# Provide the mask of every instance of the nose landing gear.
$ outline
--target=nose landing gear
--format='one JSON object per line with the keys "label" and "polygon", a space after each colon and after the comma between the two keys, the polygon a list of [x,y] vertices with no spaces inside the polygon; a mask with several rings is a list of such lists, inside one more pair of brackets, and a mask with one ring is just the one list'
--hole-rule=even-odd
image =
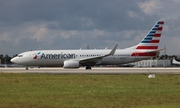
{"label": "nose landing gear", "polygon": [[90,66],[86,66],[86,70],[91,70],[91,67]]}
{"label": "nose landing gear", "polygon": [[26,67],[26,71],[27,70],[30,68]]}

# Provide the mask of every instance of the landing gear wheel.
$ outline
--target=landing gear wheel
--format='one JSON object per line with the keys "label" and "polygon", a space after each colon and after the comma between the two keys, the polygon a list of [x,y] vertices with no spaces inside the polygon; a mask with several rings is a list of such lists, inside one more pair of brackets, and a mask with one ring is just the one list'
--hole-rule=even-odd
{"label": "landing gear wheel", "polygon": [[86,70],[91,70],[91,67],[90,66],[86,66]]}
{"label": "landing gear wheel", "polygon": [[26,67],[26,70],[28,70],[28,67]]}

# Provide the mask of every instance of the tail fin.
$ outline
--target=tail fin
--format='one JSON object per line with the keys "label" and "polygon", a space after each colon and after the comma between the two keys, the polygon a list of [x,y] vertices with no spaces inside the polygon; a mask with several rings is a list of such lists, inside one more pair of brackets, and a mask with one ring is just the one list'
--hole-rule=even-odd
{"label": "tail fin", "polygon": [[160,40],[162,29],[163,29],[164,21],[158,21],[153,27],[147,34],[140,43],[136,46],[136,50],[157,50],[158,48],[158,47]]}

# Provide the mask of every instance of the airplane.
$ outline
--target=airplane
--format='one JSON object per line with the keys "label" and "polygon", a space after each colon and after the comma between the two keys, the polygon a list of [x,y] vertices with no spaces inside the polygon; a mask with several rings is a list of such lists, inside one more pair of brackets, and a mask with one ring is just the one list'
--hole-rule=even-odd
{"label": "airplane", "polygon": [[179,66],[180,64],[179,60],[178,62],[174,57],[172,63],[172,64],[177,65]]}
{"label": "airplane", "polygon": [[91,69],[92,66],[99,65],[114,65],[125,64],[134,62],[151,58],[155,56],[161,52],[159,51],[165,50],[163,49],[158,49],[158,47],[164,23],[164,21],[157,21],[150,31],[147,33],[140,43],[134,46],[123,49],[117,49],[118,44],[115,45],[111,50],[109,49],[101,49],[89,50],[91,49],[83,50],[84,49],[78,50],[41,50],[29,51],[18,54],[17,56],[11,59],[11,62],[17,64],[26,66],[26,69],[28,69],[28,66],[36,66],[41,67],[45,66],[48,67],[59,66],[65,68],[78,68],[82,66],[83,66],[87,67],[84,69]]}

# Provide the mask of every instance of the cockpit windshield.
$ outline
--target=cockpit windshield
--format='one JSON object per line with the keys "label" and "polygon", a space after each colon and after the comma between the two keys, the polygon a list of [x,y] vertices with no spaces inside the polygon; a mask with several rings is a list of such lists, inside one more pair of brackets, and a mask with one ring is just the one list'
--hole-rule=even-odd
{"label": "cockpit windshield", "polygon": [[23,57],[23,55],[18,55],[18,57]]}

